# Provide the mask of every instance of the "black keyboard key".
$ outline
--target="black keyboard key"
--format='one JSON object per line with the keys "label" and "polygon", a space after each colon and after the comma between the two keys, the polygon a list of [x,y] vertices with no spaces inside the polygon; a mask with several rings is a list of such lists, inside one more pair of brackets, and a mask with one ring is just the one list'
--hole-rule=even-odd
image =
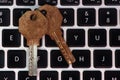
{"label": "black keyboard key", "polygon": [[41,71],[40,74],[39,78],[40,76],[40,80],[59,80],[58,77],[58,72],[56,71]]}
{"label": "black keyboard key", "polygon": [[120,68],[120,50],[116,50],[115,53],[115,67]]}
{"label": "black keyboard key", "polygon": [[8,50],[7,63],[8,68],[25,68],[26,66],[26,52],[23,50]]}
{"label": "black keyboard key", "polygon": [[38,4],[41,5],[47,4],[52,5],[57,5],[58,0],[38,0]]}
{"label": "black keyboard key", "polygon": [[66,6],[75,6],[79,5],[80,1],[81,0],[60,0],[60,4]]}
{"label": "black keyboard key", "polygon": [[79,8],[77,11],[77,22],[78,26],[95,26],[96,22],[96,13],[95,9],[91,8]]}
{"label": "black keyboard key", "polygon": [[6,6],[13,5],[13,0],[0,0],[0,6]]}
{"label": "black keyboard key", "polygon": [[0,71],[0,80],[15,80],[15,72],[11,71]]}
{"label": "black keyboard key", "polygon": [[48,63],[48,59],[46,58],[48,58],[48,54],[46,50],[38,50],[38,68],[46,68]]}
{"label": "black keyboard key", "polygon": [[10,24],[10,10],[5,8],[6,9],[1,8],[3,9],[0,9],[0,27],[7,26],[11,25]]}
{"label": "black keyboard key", "polygon": [[[51,36],[45,35],[45,46],[50,47],[58,47],[55,41],[56,40],[53,40],[49,37]],[[62,37],[63,37],[63,33],[64,34],[62,29],[61,28],[62,33]]]}
{"label": "black keyboard key", "polygon": [[3,68],[4,66],[4,64],[5,60],[4,62],[5,58],[4,51],[2,50],[0,50],[0,68]]}
{"label": "black keyboard key", "polygon": [[35,5],[35,0],[16,0],[16,4],[20,6],[30,6]]}
{"label": "black keyboard key", "polygon": [[83,80],[102,80],[102,76],[100,71],[84,71],[83,74]]}
{"label": "black keyboard key", "polygon": [[80,80],[80,72],[78,71],[62,71],[61,76],[61,80]]}
{"label": "black keyboard key", "polygon": [[105,29],[89,29],[88,32],[88,45],[91,47],[102,47],[106,46],[106,40],[107,42],[106,35],[107,34]]}
{"label": "black keyboard key", "polygon": [[103,0],[82,0],[84,6],[85,5],[101,5],[102,1]]}
{"label": "black keyboard key", "polygon": [[2,46],[5,47],[19,47],[21,42],[21,38],[20,34],[17,29],[4,29],[2,32]]}
{"label": "black keyboard key", "polygon": [[74,24],[74,10],[70,8],[61,8],[60,11],[63,16],[62,26],[73,26]]}
{"label": "black keyboard key", "polygon": [[88,50],[73,50],[72,52],[76,60],[75,63],[74,62],[72,66],[75,68],[86,68],[90,67],[91,60],[90,62],[91,58],[90,60],[90,51]]}
{"label": "black keyboard key", "polygon": [[[27,47],[28,47],[27,42],[27,41],[24,37],[24,46]],[[40,43],[38,47],[41,47],[42,45],[42,39],[40,39],[39,43],[40,41]]]}
{"label": "black keyboard key", "polygon": [[118,70],[116,71],[105,71],[105,80],[120,80],[120,71]]}
{"label": "black keyboard key", "polygon": [[105,0],[105,5],[106,5],[113,6],[111,5],[117,6],[115,5],[120,5],[120,0]]}
{"label": "black keyboard key", "polygon": [[98,14],[99,18],[99,25],[102,26],[116,26],[117,24],[117,16],[118,18],[117,14],[117,10],[114,8],[103,8],[99,9],[99,16]]}
{"label": "black keyboard key", "polygon": [[45,35],[45,45],[48,47],[57,47],[57,45],[55,41],[51,39],[48,35]]}
{"label": "black keyboard key", "polygon": [[120,29],[111,29],[109,34],[111,35],[109,35],[110,39],[110,46],[115,47],[120,47]]}
{"label": "black keyboard key", "polygon": [[112,51],[110,50],[94,50],[93,54],[94,52],[94,67],[97,68],[111,68],[112,66]]}
{"label": "black keyboard key", "polygon": [[28,75],[28,71],[19,71],[18,74],[18,80],[37,80],[36,76],[30,76]]}
{"label": "black keyboard key", "polygon": [[80,47],[85,46],[85,31],[82,29],[68,29],[67,32],[67,41],[66,39],[68,46],[73,47]]}
{"label": "black keyboard key", "polygon": [[[13,11],[13,24],[14,26],[18,26],[18,23],[19,19],[25,12],[31,10],[28,8],[23,8],[25,9],[21,8],[15,8]],[[18,1],[19,1],[20,0],[18,0]]]}
{"label": "black keyboard key", "polygon": [[65,60],[63,56],[59,50],[52,50],[50,54],[51,54],[50,57],[51,63],[51,67],[54,68],[67,68],[69,66]]}

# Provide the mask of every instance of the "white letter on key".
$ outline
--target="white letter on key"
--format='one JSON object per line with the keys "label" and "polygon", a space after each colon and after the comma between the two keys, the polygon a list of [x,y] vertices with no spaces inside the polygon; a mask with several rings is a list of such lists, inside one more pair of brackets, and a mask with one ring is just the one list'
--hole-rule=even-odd
{"label": "white letter on key", "polygon": [[4,80],[8,80],[8,77],[4,77]]}
{"label": "white letter on key", "polygon": [[78,39],[78,35],[74,35],[75,40],[77,40]]}
{"label": "white letter on key", "polygon": [[62,56],[59,56],[58,59],[59,62],[63,61],[62,60]]}
{"label": "white letter on key", "polygon": [[47,80],[51,80],[52,79],[47,77]]}
{"label": "white letter on key", "polygon": [[18,62],[19,61],[19,57],[17,56],[15,56],[15,62]]}
{"label": "white letter on key", "polygon": [[28,77],[26,78],[25,79],[25,80],[29,80],[29,77]]}

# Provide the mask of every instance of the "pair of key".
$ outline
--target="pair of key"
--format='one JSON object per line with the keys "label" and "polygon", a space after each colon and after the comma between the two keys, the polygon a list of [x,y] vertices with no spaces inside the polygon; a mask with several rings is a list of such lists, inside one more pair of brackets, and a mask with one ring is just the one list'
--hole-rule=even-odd
{"label": "pair of key", "polygon": [[[63,17],[62,16],[58,8],[53,6],[47,5],[43,5],[45,6],[42,6],[34,11],[28,11],[24,14],[22,16],[19,20],[19,32],[25,37],[27,41],[27,45],[28,45],[30,50],[29,55],[29,76],[36,76],[37,74],[37,46],[39,45],[39,41],[45,34],[49,35],[52,40],[55,40],[56,43],[59,47],[61,51],[61,52],[68,64],[71,64],[75,62],[75,59],[70,50],[64,39],[63,40],[61,29],[60,29],[62,22]],[[44,12],[45,14],[41,13]]]}

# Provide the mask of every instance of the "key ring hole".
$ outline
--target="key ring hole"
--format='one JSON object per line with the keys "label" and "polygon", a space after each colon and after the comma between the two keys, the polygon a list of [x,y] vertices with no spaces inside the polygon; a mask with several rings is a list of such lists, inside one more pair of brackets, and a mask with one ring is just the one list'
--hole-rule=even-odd
{"label": "key ring hole", "polygon": [[36,20],[36,15],[34,14],[33,13],[30,17],[31,20]]}
{"label": "key ring hole", "polygon": [[41,10],[40,12],[45,16],[46,16],[47,12],[46,10]]}

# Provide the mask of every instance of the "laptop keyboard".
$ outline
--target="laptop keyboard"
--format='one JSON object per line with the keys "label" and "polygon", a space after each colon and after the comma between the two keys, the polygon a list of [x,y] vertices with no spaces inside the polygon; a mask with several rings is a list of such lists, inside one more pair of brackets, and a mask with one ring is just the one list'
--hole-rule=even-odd
{"label": "laptop keyboard", "polygon": [[[0,80],[119,80],[120,78],[120,24],[120,7],[119,9],[120,4],[120,0],[0,0]],[[63,16],[62,27],[63,36],[65,39],[72,52],[76,59],[76,62],[69,66],[61,54],[59,49],[54,41],[50,39],[50,37],[46,35],[40,41],[40,45],[38,48],[38,73],[37,77],[35,76],[32,77],[28,76],[28,47],[26,44],[26,39],[19,33],[18,28],[18,20],[26,11],[33,10],[38,7],[43,5],[45,4],[49,4],[58,7],[60,11]]]}

